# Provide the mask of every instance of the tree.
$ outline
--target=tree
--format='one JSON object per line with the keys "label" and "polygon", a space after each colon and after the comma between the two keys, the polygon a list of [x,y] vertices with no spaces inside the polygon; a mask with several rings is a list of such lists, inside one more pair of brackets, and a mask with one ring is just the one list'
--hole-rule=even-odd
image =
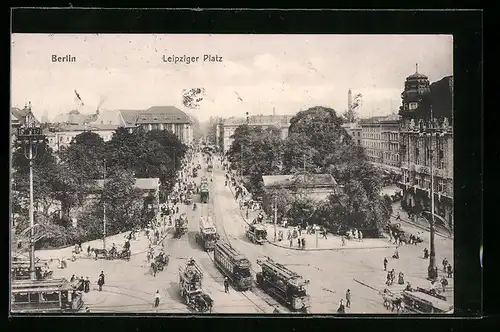
{"label": "tree", "polygon": [[[36,157],[33,161],[33,191],[35,208],[48,217],[50,208],[54,207],[56,203],[54,199],[53,186],[54,188],[54,176],[58,171],[57,161],[48,145],[45,142],[36,146]],[[12,161],[14,170],[13,179],[13,192],[16,192],[13,196],[13,208],[15,213],[24,213],[26,209],[21,207],[29,205],[29,162],[25,155],[25,146],[18,144],[13,152]]]}
{"label": "tree", "polygon": [[260,127],[250,127],[246,125],[242,125],[236,129],[233,136],[234,140],[229,152],[229,160],[238,163],[243,175],[247,175],[250,178],[248,190],[258,196],[263,196],[262,179],[262,175],[267,175],[280,174],[282,166],[282,143],[279,133],[276,128],[272,128],[263,129]]}
{"label": "tree", "polygon": [[102,177],[103,167],[103,163],[105,159],[105,144],[102,138],[98,134],[91,132],[83,132],[75,137],[67,148],[61,154],[61,158],[62,162],[68,165],[78,174],[82,184],[87,180],[90,179],[94,180]]}
{"label": "tree", "polygon": [[[347,227],[360,228],[377,228],[387,221],[387,215],[379,194],[381,187],[381,173],[368,162],[363,149],[353,143],[350,137],[342,126],[342,120],[338,117],[333,109],[322,107],[315,107],[301,112],[291,119],[290,134],[285,143],[284,156],[284,169],[290,173],[302,168],[306,160],[306,171],[317,173],[329,173],[340,183],[344,185],[344,193],[336,196],[334,200],[322,207],[318,217],[325,222]],[[329,214],[330,220],[326,221]]]}
{"label": "tree", "polygon": [[93,212],[92,214],[102,221],[104,212],[104,203],[106,206],[107,234],[114,234],[131,229],[137,226],[142,226],[143,224],[141,217],[143,206],[143,199],[141,194],[135,187],[135,178],[132,171],[116,168],[111,170],[108,178],[107,176],[102,192],[97,195],[98,197],[92,207]]}

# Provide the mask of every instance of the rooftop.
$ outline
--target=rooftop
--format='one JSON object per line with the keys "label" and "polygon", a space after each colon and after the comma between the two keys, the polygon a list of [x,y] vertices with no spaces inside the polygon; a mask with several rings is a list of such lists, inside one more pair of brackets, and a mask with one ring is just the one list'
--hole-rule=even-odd
{"label": "rooftop", "polygon": [[361,119],[359,122],[360,125],[367,124],[379,124],[396,122],[400,121],[401,117],[400,115],[396,114],[390,114],[392,115],[384,116],[378,116],[365,119]]}
{"label": "rooftop", "polygon": [[[278,124],[287,125],[291,122],[290,121],[293,116],[289,115],[255,115],[253,116],[249,116],[249,122],[248,120],[249,125],[274,125]],[[241,125],[246,123],[246,118],[231,117],[224,121],[224,125]]]}
{"label": "rooftop", "polygon": [[173,106],[153,106],[146,110],[118,110],[121,114],[126,125],[162,123],[191,123],[193,122],[189,116],[189,115],[184,112]]}
{"label": "rooftop", "polygon": [[331,174],[307,174],[303,176],[299,175],[273,175],[263,176],[264,187],[286,187],[294,185],[301,187],[333,187],[338,184]]}
{"label": "rooftop", "polygon": [[118,129],[119,125],[100,124],[96,124],[82,125],[78,124],[74,125],[70,124],[63,124],[55,126],[54,126],[49,129],[49,132],[61,132],[84,131],[99,131],[114,130]]}
{"label": "rooftop", "polygon": [[[159,178],[136,178],[135,187],[136,189],[143,190],[157,190],[160,184],[160,182]],[[98,189],[102,190],[104,183],[105,180],[99,179],[101,180],[96,180],[96,189]]]}

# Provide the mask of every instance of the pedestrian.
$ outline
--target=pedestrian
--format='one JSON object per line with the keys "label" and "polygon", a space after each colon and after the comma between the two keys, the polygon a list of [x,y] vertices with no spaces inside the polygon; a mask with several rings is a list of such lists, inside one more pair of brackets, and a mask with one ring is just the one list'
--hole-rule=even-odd
{"label": "pedestrian", "polygon": [[298,242],[298,247],[300,250],[301,246],[301,242],[302,244],[300,236],[297,238]]}
{"label": "pedestrian", "polygon": [[301,236],[302,228],[300,224],[298,227],[298,231],[299,237]]}
{"label": "pedestrian", "polygon": [[90,281],[88,276],[87,276],[84,282],[84,292],[87,293],[90,291]]}
{"label": "pedestrian", "polygon": [[345,307],[343,303],[343,299],[341,299],[340,302],[339,308],[337,309],[337,313],[344,314],[345,312]]}
{"label": "pedestrian", "polygon": [[423,253],[423,257],[424,259],[428,259],[429,257],[429,253],[427,248],[424,248]]}
{"label": "pedestrian", "polygon": [[452,266],[451,265],[447,265],[447,276],[448,278],[452,278],[453,270]]}
{"label": "pedestrian", "polygon": [[444,258],[442,262],[443,267],[443,271],[446,272],[447,272],[447,268],[448,262],[446,258]]}
{"label": "pedestrian", "polygon": [[74,282],[75,278],[75,275],[73,274],[70,279],[70,282]]}
{"label": "pedestrian", "polygon": [[322,236],[322,238],[327,239],[327,232],[325,228],[323,226],[321,230]]}
{"label": "pedestrian", "polygon": [[396,216],[396,220],[401,221],[401,217],[399,211]]}
{"label": "pedestrian", "polygon": [[159,305],[161,296],[160,295],[160,294],[158,289],[154,295],[154,306],[156,309]]}
{"label": "pedestrian", "polygon": [[345,237],[343,235],[341,236],[342,246],[345,246]]}
{"label": "pedestrian", "polygon": [[290,229],[288,229],[287,232],[287,239],[290,240],[292,238]]}
{"label": "pedestrian", "polygon": [[351,300],[351,296],[350,289],[347,289],[346,294],[346,307],[349,308],[350,308]]}
{"label": "pedestrian", "polygon": [[361,243],[363,240],[363,233],[360,231],[358,231],[358,234],[359,238],[358,238]]}
{"label": "pedestrian", "polygon": [[442,291],[444,294],[446,291],[446,287],[448,286],[448,282],[446,278],[444,277],[441,279]]}
{"label": "pedestrian", "polygon": [[87,250],[88,257],[90,257],[91,253],[91,249],[90,245],[88,245]]}
{"label": "pedestrian", "polygon": [[105,283],[105,276],[102,270],[99,276],[98,281],[98,283],[97,281],[99,287],[99,291],[102,291],[102,287]]}
{"label": "pedestrian", "polygon": [[304,250],[305,249],[305,245],[306,241],[305,243],[305,237],[302,237],[302,241],[301,239],[302,245],[302,249]]}
{"label": "pedestrian", "polygon": [[383,263],[384,267],[384,271],[387,271],[387,267],[388,261],[386,257],[385,256]]}
{"label": "pedestrian", "polygon": [[291,236],[289,239],[290,247],[294,246],[293,245],[293,239]]}
{"label": "pedestrian", "polygon": [[224,291],[225,293],[229,293],[229,280],[227,276],[225,276],[224,281]]}

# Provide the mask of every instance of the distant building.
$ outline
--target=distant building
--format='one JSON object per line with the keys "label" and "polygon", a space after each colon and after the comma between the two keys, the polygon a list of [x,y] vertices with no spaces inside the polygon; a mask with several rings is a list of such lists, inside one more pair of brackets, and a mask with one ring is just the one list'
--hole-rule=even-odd
{"label": "distant building", "polygon": [[224,152],[230,151],[229,150],[233,141],[233,138],[231,138],[235,131],[240,125],[247,124],[254,127],[258,126],[264,128],[274,127],[280,130],[281,139],[286,139],[288,136],[288,132],[290,125],[290,121],[293,116],[287,115],[257,115],[255,116],[249,116],[248,121],[244,118],[239,118],[233,117],[226,119],[222,125],[223,145]]}
{"label": "distant building", "polygon": [[[431,174],[434,174],[435,216],[446,227],[453,228],[453,130],[452,126],[453,110],[453,77],[449,76],[430,84],[427,76],[417,72],[407,77],[402,95],[402,105],[399,113],[402,117],[400,133],[400,148],[402,176],[402,180],[398,185],[403,191],[403,203],[406,208],[415,212],[426,211],[431,211]],[[427,128],[431,122],[435,128],[439,128],[439,134],[430,136]]]}
{"label": "distant building", "polygon": [[347,131],[347,132],[351,137],[353,141],[356,145],[361,146],[362,144],[362,136],[361,138],[362,131],[362,127],[357,123],[346,123],[341,126]]}
{"label": "distant building", "polygon": [[40,121],[33,115],[31,108],[31,103],[27,104],[29,105],[25,105],[23,109],[20,109],[16,107],[11,107],[11,142],[14,143],[16,139],[17,133],[17,129],[21,126],[25,125],[26,119],[26,117],[30,114],[32,115],[34,120],[36,124],[40,125]]}
{"label": "distant building", "polygon": [[118,125],[98,125],[94,124],[92,125],[55,125],[46,130],[45,133],[48,145],[52,150],[54,152],[60,152],[63,148],[67,147],[76,136],[83,133],[87,131],[92,132],[97,134],[106,142],[112,139],[114,132],[118,129]]}
{"label": "distant building", "polygon": [[342,188],[330,174],[298,174],[296,175],[272,175],[262,176],[263,181],[266,194],[263,198],[263,206],[266,211],[270,211],[272,208],[274,194],[280,194],[282,190],[293,196],[302,195],[317,202],[325,201],[332,194],[339,194],[342,190]]}
{"label": "distant building", "polygon": [[362,136],[361,143],[364,148],[368,159],[373,165],[388,171],[399,173],[401,172],[400,166],[401,164],[399,152],[399,137],[400,115],[389,115],[391,116],[376,117],[360,120],[360,125],[362,129],[361,138]]}
{"label": "distant building", "polygon": [[99,110],[95,111],[97,112],[93,114],[83,114],[81,113],[77,110],[73,110],[66,114],[60,114],[56,116],[52,122],[54,124],[59,124],[80,125],[84,125],[85,123],[89,123],[94,121],[98,118],[99,114]]}
{"label": "distant building", "polygon": [[122,121],[122,126],[131,130],[135,128],[141,128],[146,131],[157,130],[169,130],[179,138],[185,145],[191,145],[193,141],[193,122],[189,116],[189,115],[175,107],[171,106],[154,106],[146,110],[118,110]]}

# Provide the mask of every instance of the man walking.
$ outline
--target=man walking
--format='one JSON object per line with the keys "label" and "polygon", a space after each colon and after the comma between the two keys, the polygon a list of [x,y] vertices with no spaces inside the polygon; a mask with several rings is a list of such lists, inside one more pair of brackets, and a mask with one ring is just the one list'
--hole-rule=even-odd
{"label": "man walking", "polygon": [[160,294],[158,289],[154,295],[154,306],[156,309],[159,305],[161,296],[160,295]]}
{"label": "man walking", "polygon": [[224,279],[224,289],[225,293],[229,293],[229,280],[227,276]]}
{"label": "man walking", "polygon": [[349,308],[350,308],[351,300],[351,296],[350,289],[347,289],[346,294],[346,307]]}
{"label": "man walking", "polygon": [[102,287],[105,283],[105,276],[102,270],[99,276],[98,281],[98,283],[97,281],[99,287],[99,291],[102,291]]}
{"label": "man walking", "polygon": [[383,262],[384,266],[384,271],[387,271],[387,267],[388,261],[386,257],[385,257]]}

